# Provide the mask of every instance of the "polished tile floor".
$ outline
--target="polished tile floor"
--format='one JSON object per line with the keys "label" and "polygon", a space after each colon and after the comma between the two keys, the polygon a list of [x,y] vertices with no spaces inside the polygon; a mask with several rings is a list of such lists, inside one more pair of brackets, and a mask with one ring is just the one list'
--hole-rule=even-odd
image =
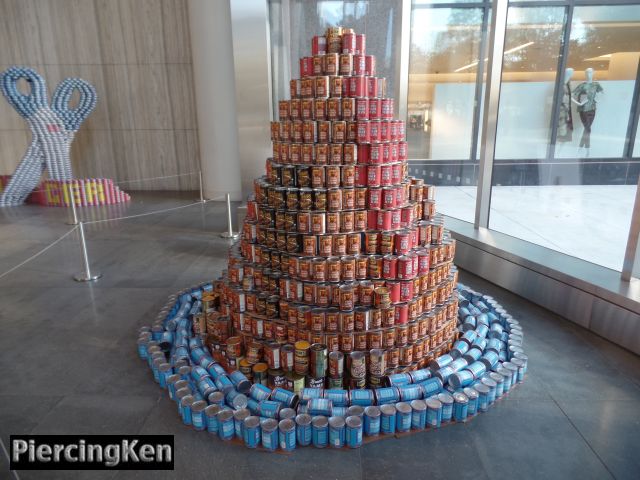
{"label": "polished tile floor", "polygon": [[[542,309],[463,271],[460,279],[477,289],[495,296],[523,324],[530,367],[526,381],[486,413],[465,424],[372,443],[353,451],[301,449],[290,455],[250,451],[182,426],[174,405],[153,381],[145,364],[136,356],[135,339],[138,327],[151,322],[166,296],[185,286],[215,277],[223,267],[228,243],[213,233],[224,229],[224,205],[208,204],[155,215],[88,226],[88,244],[93,267],[104,276],[94,284],[76,284],[70,277],[81,269],[76,233],[70,235],[32,262],[0,279],[0,366],[0,437],[7,446],[10,434],[175,434],[175,472],[17,472],[21,479],[84,478],[180,478],[377,479],[400,478],[637,479],[640,471],[640,358]],[[67,231],[64,210],[28,206],[0,211],[0,275]],[[191,203],[194,196],[136,194],[132,205],[110,210],[92,210],[92,219],[134,214]],[[0,478],[11,478],[5,456],[0,452]],[[90,218],[87,209],[81,217]]]}

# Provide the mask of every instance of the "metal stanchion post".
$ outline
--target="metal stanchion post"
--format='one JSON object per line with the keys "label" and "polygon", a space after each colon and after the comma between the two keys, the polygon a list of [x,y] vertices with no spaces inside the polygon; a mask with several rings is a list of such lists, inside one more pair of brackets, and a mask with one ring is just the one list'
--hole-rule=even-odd
{"label": "metal stanchion post", "polygon": [[228,192],[226,195],[227,210],[228,224],[228,231],[221,234],[220,233],[220,237],[228,239],[234,239],[238,237],[239,233],[234,233],[232,227],[232,223],[231,204],[230,195]]}
{"label": "metal stanchion post", "polygon": [[203,193],[203,185],[202,172],[200,169],[199,174],[199,185],[200,197],[200,201],[201,203],[205,201]]}
{"label": "metal stanchion post", "polygon": [[78,225],[78,220],[75,202],[74,192],[73,191],[68,183],[64,183],[69,199],[71,207],[72,215],[72,221],[68,222],[65,222],[69,225]]}
{"label": "metal stanchion post", "polygon": [[91,282],[96,280],[100,278],[103,274],[97,273],[92,274],[90,267],[89,259],[87,249],[84,228],[84,222],[79,222],[78,226],[79,226],[80,237],[82,254],[83,258],[84,271],[74,276],[74,280],[81,282]]}

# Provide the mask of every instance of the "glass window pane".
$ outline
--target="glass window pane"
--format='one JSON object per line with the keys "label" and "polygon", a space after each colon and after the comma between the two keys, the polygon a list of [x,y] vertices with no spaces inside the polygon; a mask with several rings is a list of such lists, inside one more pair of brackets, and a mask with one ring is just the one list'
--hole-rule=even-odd
{"label": "glass window pane", "polygon": [[546,158],[550,137],[553,96],[556,79],[556,73],[562,40],[563,23],[566,9],[562,7],[519,8],[510,7],[508,13],[507,31],[505,41],[496,148],[496,159],[531,159]]}
{"label": "glass window pane", "polygon": [[411,44],[409,66],[407,137],[410,159],[415,160],[410,166],[410,174],[423,178],[429,183],[441,186],[438,192],[438,204],[440,212],[468,221],[473,221],[477,179],[477,160],[470,161],[477,75],[482,32],[483,8],[413,8],[411,18]]}
{"label": "glass window pane", "polygon": [[[528,158],[497,159],[494,168],[490,218],[490,228],[566,254],[616,270],[621,270],[636,190],[639,161],[630,162],[622,158],[640,53],[640,6],[609,5],[596,7],[574,7],[567,64],[568,72],[562,72],[562,91],[558,93],[556,158],[549,160],[540,152],[538,161]],[[554,90],[552,86],[545,95],[512,97],[501,96],[500,123],[505,109],[518,108],[551,112],[549,98]],[[546,59],[541,63],[534,56],[522,67],[531,78],[554,74],[544,70]],[[536,10],[544,10],[547,16],[560,7],[518,8],[531,18]],[[531,150],[530,139],[535,133],[522,130],[522,147]],[[537,31],[518,41],[542,41]],[[555,45],[562,35],[562,29],[555,28]],[[517,69],[505,70],[505,76],[517,74]],[[530,88],[531,84],[527,82],[521,88]],[[497,148],[501,148],[501,139],[499,135]],[[548,62],[557,62],[557,56]]]}
{"label": "glass window pane", "polygon": [[559,138],[556,153],[556,158],[610,158],[621,157],[623,153],[640,52],[640,5],[617,6],[575,7],[573,17],[567,66],[568,86],[571,90],[571,123],[567,136]]}

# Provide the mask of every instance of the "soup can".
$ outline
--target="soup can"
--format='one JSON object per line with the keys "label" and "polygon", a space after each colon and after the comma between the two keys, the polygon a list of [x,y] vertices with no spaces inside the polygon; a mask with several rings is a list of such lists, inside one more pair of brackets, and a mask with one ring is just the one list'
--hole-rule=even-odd
{"label": "soup can", "polygon": [[315,416],[312,420],[311,426],[312,430],[312,443],[314,447],[319,448],[323,448],[327,447],[329,438],[329,424],[328,420],[326,416]]}
{"label": "soup can", "polygon": [[346,445],[350,448],[358,448],[362,445],[363,429],[363,423],[362,419],[358,416],[350,416],[345,419],[346,428],[345,435],[345,439]]}
{"label": "soup can", "polygon": [[364,434],[367,436],[378,436],[380,432],[381,424],[380,417],[381,419],[381,412],[379,406],[367,406],[364,411]]}
{"label": "soup can", "polygon": [[394,434],[396,429],[396,412],[397,412],[395,404],[387,404],[380,406],[381,416],[381,424],[380,431],[386,435],[390,434]]}
{"label": "soup can", "polygon": [[343,417],[331,416],[328,421],[329,425],[329,443],[331,447],[336,448],[343,448],[345,441],[345,421]]}
{"label": "soup can", "polygon": [[464,393],[460,392],[453,393],[454,403],[454,408],[453,417],[456,422],[465,422],[468,415],[468,411],[469,401],[467,397]]}
{"label": "soup can", "polygon": [[223,440],[228,441],[233,439],[235,434],[234,419],[234,415],[232,410],[223,410],[218,413],[218,433],[219,437]]}
{"label": "soup can", "polygon": [[295,450],[296,444],[296,424],[294,420],[290,419],[285,419],[278,422],[279,437],[279,445],[281,450],[289,452]]}
{"label": "soup can", "polygon": [[217,434],[219,429],[218,424],[217,414],[221,411],[220,405],[214,404],[207,406],[204,410],[204,414],[206,422],[206,427],[208,432]]}
{"label": "soup can", "polygon": [[411,423],[412,411],[410,404],[405,402],[398,402],[395,406],[397,411],[396,418],[396,430],[399,432],[405,432],[409,431],[411,427]]}
{"label": "soup can", "polygon": [[436,398],[430,398],[426,400],[427,412],[427,425],[432,428],[438,428],[441,426],[442,416],[442,411],[443,407],[441,402]]}
{"label": "soup can", "polygon": [[266,450],[273,451],[277,449],[279,441],[278,421],[272,418],[269,418],[261,422],[261,439],[262,445]]}
{"label": "soup can", "polygon": [[259,445],[261,436],[260,433],[260,421],[259,417],[255,416],[249,416],[244,420],[243,437],[244,443],[246,447],[251,448],[255,448]]}
{"label": "soup can", "polygon": [[298,445],[303,446],[309,446],[312,442],[312,419],[311,415],[307,414],[299,414],[295,417],[296,427],[296,437]]}
{"label": "soup can", "polygon": [[442,404],[442,422],[448,422],[452,420],[453,414],[453,407],[454,399],[449,393],[443,392],[438,395],[438,399]]}
{"label": "soup can", "polygon": [[424,429],[426,425],[426,413],[427,407],[425,401],[420,399],[415,399],[417,400],[412,400],[410,404],[412,409],[411,424],[411,429]]}
{"label": "soup can", "polygon": [[328,398],[311,398],[308,402],[308,413],[311,415],[316,416],[318,415],[331,416],[333,405],[332,400]]}
{"label": "soup can", "polygon": [[463,390],[463,393],[467,396],[468,402],[468,410],[467,412],[468,416],[472,416],[476,414],[478,410],[478,400],[479,396],[477,391],[473,387],[468,387]]}

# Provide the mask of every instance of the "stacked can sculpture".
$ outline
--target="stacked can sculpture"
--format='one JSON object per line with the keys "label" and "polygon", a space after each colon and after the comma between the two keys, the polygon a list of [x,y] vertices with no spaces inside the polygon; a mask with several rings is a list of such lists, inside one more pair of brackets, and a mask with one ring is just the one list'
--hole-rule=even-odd
{"label": "stacked can sculpture", "polygon": [[230,433],[221,428],[213,429],[221,438],[231,440],[234,417],[240,432],[249,422],[252,433],[243,439],[253,449],[261,437],[264,449],[290,451],[299,446],[354,448],[371,439],[458,422],[483,411],[523,377],[527,359],[522,350],[522,329],[493,299],[457,285],[457,271],[453,263],[455,244],[435,211],[434,187],[407,176],[407,151],[403,121],[393,119],[393,100],[385,96],[385,79],[376,77],[375,57],[365,54],[365,37],[345,28],[330,28],[326,35],[313,37],[312,56],[300,60],[301,79],[291,80],[291,99],[279,101],[279,121],[272,122],[273,157],[267,160],[267,175],[255,181],[255,196],[249,199],[241,240],[230,248],[228,270],[220,280],[172,296],[152,327],[143,327],[138,340],[139,355],[147,361],[160,385],[165,385],[188,425],[192,414],[191,400],[207,401],[219,426],[228,421]]}
{"label": "stacked can sculpture", "polygon": [[[61,185],[73,179],[70,157],[71,144],[81,124],[95,108],[97,100],[95,88],[85,80],[77,78],[66,78],[55,88],[50,105],[45,81],[35,70],[25,67],[12,66],[0,74],[0,89],[7,100],[21,116],[25,118],[31,130],[32,140],[22,160],[0,194],[0,206],[10,206],[23,204],[33,190],[39,186],[42,174],[46,169],[50,180]],[[30,90],[27,94],[20,92],[18,85],[19,80],[25,80]],[[78,105],[74,108],[68,107],[75,90],[79,93]],[[117,196],[119,202],[128,200],[127,195],[114,189],[114,203]],[[80,200],[76,204],[83,205]]]}

